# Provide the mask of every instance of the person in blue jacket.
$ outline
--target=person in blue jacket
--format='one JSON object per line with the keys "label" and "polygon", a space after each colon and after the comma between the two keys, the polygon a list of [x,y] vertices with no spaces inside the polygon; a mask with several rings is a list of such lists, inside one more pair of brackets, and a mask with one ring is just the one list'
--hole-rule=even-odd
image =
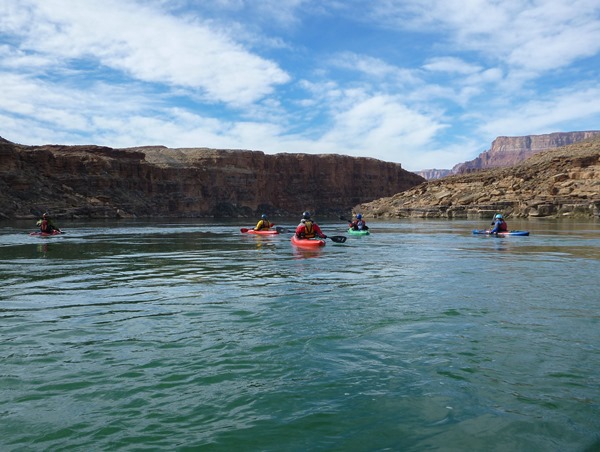
{"label": "person in blue jacket", "polygon": [[494,227],[490,231],[491,234],[496,234],[499,232],[506,232],[508,231],[508,227],[502,215],[503,214],[496,214],[494,220],[491,224]]}

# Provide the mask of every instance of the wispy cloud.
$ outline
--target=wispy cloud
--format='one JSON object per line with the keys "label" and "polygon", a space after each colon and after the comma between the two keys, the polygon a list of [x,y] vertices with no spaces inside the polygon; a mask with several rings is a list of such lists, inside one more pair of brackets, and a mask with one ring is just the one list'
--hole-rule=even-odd
{"label": "wispy cloud", "polygon": [[482,68],[480,65],[466,62],[460,58],[447,56],[445,57],[437,57],[429,59],[423,66],[423,68],[429,71],[436,72],[452,73],[464,75],[469,75],[481,72]]}
{"label": "wispy cloud", "polygon": [[[248,51],[229,37],[197,20],[179,19],[137,2],[106,1],[101,3],[93,2],[72,2],[64,0],[32,1],[15,3],[11,29],[22,41],[21,49],[48,62],[47,70],[89,59],[91,64],[105,66],[142,81],[159,83],[196,90],[204,95],[208,101],[221,102],[239,106],[254,102],[272,93],[276,85],[288,82],[290,78],[276,63]],[[14,61],[8,61],[7,65],[16,65]]]}
{"label": "wispy cloud", "polygon": [[[529,134],[528,130],[534,129],[543,133],[562,131],[561,125],[568,124],[572,127],[568,130],[598,130],[598,115],[600,115],[600,104],[589,100],[599,98],[600,94],[600,85],[586,89],[582,87],[576,90],[566,89],[559,92],[554,92],[552,96],[544,96],[517,107],[504,109],[501,114],[486,122],[483,127],[485,133],[490,134],[498,130],[509,130],[511,135],[525,135]],[[525,123],[522,118],[528,118]]]}
{"label": "wispy cloud", "polygon": [[48,142],[104,144],[117,147],[158,144],[174,147],[216,147],[258,149],[268,152],[325,152],[369,156],[402,163],[407,169],[450,166],[476,156],[497,136],[597,128],[600,112],[593,101],[598,93],[597,67],[600,63],[600,4],[595,0],[516,0],[510,3],[493,0],[383,0],[375,2],[326,0],[317,3],[306,0],[217,0],[213,2],[117,0],[94,2],[59,0],[24,0],[0,3],[0,136],[31,145]]}

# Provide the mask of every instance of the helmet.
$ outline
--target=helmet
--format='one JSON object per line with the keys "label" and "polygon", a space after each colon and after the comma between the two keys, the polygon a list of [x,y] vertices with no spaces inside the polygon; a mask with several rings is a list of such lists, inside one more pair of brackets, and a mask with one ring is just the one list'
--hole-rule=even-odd
{"label": "helmet", "polygon": [[306,210],[303,214],[303,218],[306,219],[310,219],[310,213],[307,211]]}
{"label": "helmet", "polygon": [[356,215],[357,220],[358,219],[362,219],[362,215],[360,213]]}
{"label": "helmet", "polygon": [[267,217],[267,215],[266,214],[262,214],[261,217],[262,219],[266,219]]}
{"label": "helmet", "polygon": [[500,214],[496,214],[495,219],[501,219],[504,217]]}

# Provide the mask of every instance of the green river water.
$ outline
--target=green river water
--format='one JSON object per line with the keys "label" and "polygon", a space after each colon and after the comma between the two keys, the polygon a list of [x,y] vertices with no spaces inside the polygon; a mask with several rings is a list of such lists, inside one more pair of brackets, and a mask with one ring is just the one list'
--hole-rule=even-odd
{"label": "green river water", "polygon": [[[177,221],[62,222],[66,235],[44,238],[28,236],[32,223],[2,222],[0,230],[0,451],[78,450],[337,451],[600,451],[600,223],[596,221],[509,221],[511,229],[529,229],[531,236],[502,238],[471,235],[471,230],[485,227],[487,222],[434,220],[371,222],[372,236],[350,237],[343,245],[330,241],[319,251],[302,252],[291,247],[289,234],[263,238],[239,233],[251,223],[204,220]],[[345,225],[328,219],[319,222],[327,235],[344,235]]]}

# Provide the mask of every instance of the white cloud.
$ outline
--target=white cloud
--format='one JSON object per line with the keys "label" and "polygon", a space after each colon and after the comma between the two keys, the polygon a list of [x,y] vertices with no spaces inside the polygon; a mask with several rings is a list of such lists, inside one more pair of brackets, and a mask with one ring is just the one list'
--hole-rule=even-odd
{"label": "white cloud", "polygon": [[142,81],[163,83],[199,90],[208,100],[223,102],[237,106],[248,104],[271,94],[277,85],[288,82],[291,78],[277,64],[248,51],[219,30],[213,30],[200,21],[177,18],[139,2],[112,1],[98,2],[72,2],[65,0],[22,0],[11,7],[11,29],[21,35],[23,51],[62,64],[71,60],[89,60],[124,73]]}
{"label": "white cloud", "polygon": [[[325,0],[317,4],[306,0],[275,1],[223,0],[213,2],[112,0],[100,3],[62,0],[0,1],[0,136],[27,144],[54,142],[69,144],[89,143],[120,147],[160,144],[172,147],[203,147],[256,149],[268,152],[339,153],[399,162],[407,169],[444,168],[475,157],[497,136],[597,128],[598,109],[591,100],[598,96],[596,70],[580,58],[598,58],[598,0],[575,0],[574,6],[564,0],[546,0],[505,2],[488,0],[383,0],[375,2]],[[335,19],[325,41],[315,30],[314,20],[323,26]],[[357,31],[356,39],[346,39],[349,30]]]}
{"label": "white cloud", "polygon": [[600,88],[596,87],[586,89],[581,87],[577,89],[571,89],[553,93],[552,97],[546,97],[534,100],[496,112],[495,117],[488,121],[481,127],[481,131],[489,136],[505,135],[510,136],[515,136],[556,132],[564,124],[578,124],[572,130],[598,130],[598,125],[595,119],[600,112],[600,103],[589,100],[600,98]]}
{"label": "white cloud", "polygon": [[406,83],[417,83],[421,80],[416,76],[416,71],[412,69],[401,68],[386,62],[380,59],[366,55],[362,55],[350,52],[343,52],[331,58],[328,62],[331,66],[335,66],[344,69],[361,73],[371,77],[375,77],[378,79],[393,78]]}
{"label": "white cloud", "polygon": [[336,114],[333,128],[319,140],[319,147],[328,148],[330,152],[345,153],[352,155],[370,155],[383,160],[400,161],[399,156],[426,146],[444,125],[426,116],[408,108],[396,99],[383,95],[379,95],[367,98]]}
{"label": "white cloud", "polygon": [[[151,144],[172,147],[186,147],[247,148],[282,151],[278,138],[283,132],[279,125],[271,122],[229,121],[194,113],[186,109],[169,107],[161,96],[149,97],[139,86],[132,84],[117,87],[98,83],[89,89],[69,88],[49,82],[30,77],[0,72],[0,79],[5,89],[0,90],[0,115],[2,127],[0,135],[9,140],[29,144],[43,144],[47,143],[76,144],[84,143],[104,145],[112,147],[132,147]],[[10,111],[12,115],[2,115],[2,111]]]}
{"label": "white cloud", "polygon": [[459,58],[453,57],[437,57],[431,59],[423,65],[424,69],[434,72],[443,72],[467,75],[480,72],[482,69],[480,65],[471,64],[466,62]]}
{"label": "white cloud", "polygon": [[527,71],[531,77],[537,77],[540,72],[567,66],[576,60],[596,54],[600,48],[600,23],[598,19],[600,4],[597,0],[538,0],[534,2],[523,0],[504,1],[490,0],[389,0],[374,4],[372,13],[380,20],[393,26],[417,31],[425,35],[431,33],[444,33],[442,45],[457,52],[476,51],[486,60],[505,64],[509,67]]}

